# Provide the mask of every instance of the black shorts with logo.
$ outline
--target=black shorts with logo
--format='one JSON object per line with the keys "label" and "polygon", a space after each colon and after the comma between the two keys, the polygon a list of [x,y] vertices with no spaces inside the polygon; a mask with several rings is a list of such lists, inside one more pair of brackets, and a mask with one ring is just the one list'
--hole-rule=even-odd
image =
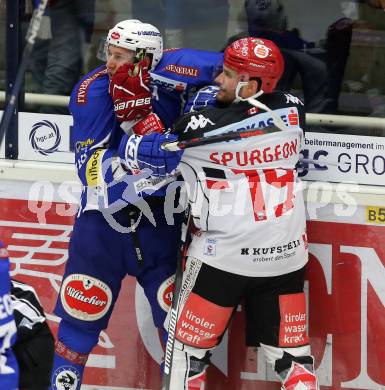
{"label": "black shorts with logo", "polygon": [[240,303],[244,305],[246,320],[246,344],[249,346],[257,346],[261,343],[277,347],[280,346],[280,332],[281,322],[280,299],[291,296],[296,297],[303,292],[305,268],[283,275],[268,277],[249,277],[226,272],[203,263],[201,264],[192,292],[209,301],[219,306],[226,307],[233,307],[235,311]]}

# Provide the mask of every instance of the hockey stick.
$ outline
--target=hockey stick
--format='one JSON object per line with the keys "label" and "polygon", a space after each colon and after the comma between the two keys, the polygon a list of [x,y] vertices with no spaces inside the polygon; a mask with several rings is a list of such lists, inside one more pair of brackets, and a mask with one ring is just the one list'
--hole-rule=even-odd
{"label": "hockey stick", "polygon": [[161,149],[169,151],[176,151],[185,149],[191,147],[199,146],[218,142],[222,142],[241,139],[265,134],[280,131],[285,131],[289,129],[276,112],[255,98],[261,95],[264,91],[261,91],[251,97],[245,98],[240,97],[239,92],[242,87],[248,83],[246,82],[239,82],[236,88],[236,97],[238,101],[246,101],[250,104],[271,114],[273,120],[274,126],[263,129],[233,131],[222,134],[206,137],[199,137],[188,140],[165,143],[161,145]]}
{"label": "hockey stick", "polygon": [[165,143],[161,145],[162,150],[172,151],[185,150],[183,149],[209,144],[234,140],[239,140],[250,137],[257,136],[273,132],[282,131],[274,126],[264,129],[231,131],[226,133],[205,137],[205,136],[193,138],[188,140],[177,141]]}
{"label": "hockey stick", "polygon": [[171,307],[169,315],[168,336],[165,352],[164,370],[163,377],[163,383],[162,390],[170,390],[170,384],[172,368],[172,363],[174,351],[176,329],[179,312],[179,306],[178,304],[180,292],[182,286],[183,274],[183,261],[185,257],[189,243],[189,236],[191,220],[191,215],[190,204],[186,210],[182,229],[180,250],[178,254],[175,276],[175,285]]}
{"label": "hockey stick", "polygon": [[22,54],[22,59],[20,63],[12,89],[7,101],[0,124],[0,147],[2,143],[4,135],[9,126],[11,120],[14,113],[17,100],[23,81],[24,75],[28,65],[35,42],[36,36],[39,31],[43,15],[47,6],[48,0],[41,0],[39,6],[34,13],[31,19],[26,38],[27,43]]}
{"label": "hockey stick", "polygon": [[[245,130],[235,131],[217,135],[206,137],[199,137],[188,140],[170,142],[168,143],[164,143],[161,145],[161,149],[169,151],[174,151],[183,150],[188,148],[200,146],[220,142],[224,142],[234,140],[240,140],[246,138],[265,134],[273,132],[280,131],[279,129],[273,127],[269,127],[264,130],[259,129],[255,130]],[[349,163],[347,162],[340,162],[328,160],[301,159],[300,157],[300,162],[307,164],[321,165],[332,166],[339,166],[344,165]],[[269,131],[265,130],[269,129]]]}

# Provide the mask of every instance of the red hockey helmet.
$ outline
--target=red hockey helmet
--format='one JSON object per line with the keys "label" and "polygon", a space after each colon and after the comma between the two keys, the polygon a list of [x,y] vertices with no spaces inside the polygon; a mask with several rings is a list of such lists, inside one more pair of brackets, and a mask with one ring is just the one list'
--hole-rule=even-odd
{"label": "red hockey helmet", "polygon": [[281,77],[284,69],[284,60],[280,50],[272,41],[265,39],[247,37],[234,42],[226,48],[224,55],[224,65],[234,70],[238,73],[248,73],[250,78],[258,78],[262,80],[261,89],[266,93],[271,93],[275,88],[277,83]]}

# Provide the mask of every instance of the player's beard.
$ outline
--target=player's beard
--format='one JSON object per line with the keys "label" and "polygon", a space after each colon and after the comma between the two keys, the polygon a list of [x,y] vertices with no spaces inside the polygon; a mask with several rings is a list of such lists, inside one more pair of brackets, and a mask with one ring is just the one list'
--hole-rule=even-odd
{"label": "player's beard", "polygon": [[[217,105],[220,107],[225,107],[229,105],[234,102],[235,98],[235,94],[232,95],[234,96],[229,96],[229,95],[226,91],[221,89],[216,98]],[[220,92],[224,93],[223,94],[221,97]]]}
{"label": "player's beard", "polygon": [[217,100],[216,102],[216,106],[220,108],[225,108],[229,106],[232,102],[228,102],[220,101]]}

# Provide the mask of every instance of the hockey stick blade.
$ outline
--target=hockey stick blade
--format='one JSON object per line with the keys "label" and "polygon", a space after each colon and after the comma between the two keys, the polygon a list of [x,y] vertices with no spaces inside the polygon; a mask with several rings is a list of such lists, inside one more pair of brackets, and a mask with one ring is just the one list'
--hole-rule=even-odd
{"label": "hockey stick blade", "polygon": [[17,100],[23,81],[24,75],[28,65],[35,42],[35,40],[40,28],[42,17],[45,11],[48,1],[49,0],[41,0],[39,6],[34,13],[30,23],[26,38],[27,42],[23,52],[22,57],[11,92],[7,100],[6,104],[0,124],[0,146],[1,146],[4,136],[8,128],[15,110]]}
{"label": "hockey stick blade", "polygon": [[186,254],[189,242],[190,224],[192,223],[190,206],[188,206],[185,212],[184,225],[184,229],[182,229],[181,242],[181,246],[178,254],[177,265],[175,275],[175,284],[173,297],[169,317],[168,335],[165,353],[164,364],[163,383],[162,390],[171,390],[170,386],[175,340],[178,316],[179,308],[178,304],[180,292],[182,286],[183,274],[183,261]]}
{"label": "hockey stick blade", "polygon": [[255,136],[258,136],[274,132],[281,131],[281,130],[274,126],[263,129],[247,130],[233,131],[222,134],[215,135],[206,137],[201,137],[193,138],[188,140],[176,141],[162,144],[161,147],[163,150],[172,151],[185,150],[183,149],[194,147],[215,143],[224,142],[235,140],[239,140]]}

